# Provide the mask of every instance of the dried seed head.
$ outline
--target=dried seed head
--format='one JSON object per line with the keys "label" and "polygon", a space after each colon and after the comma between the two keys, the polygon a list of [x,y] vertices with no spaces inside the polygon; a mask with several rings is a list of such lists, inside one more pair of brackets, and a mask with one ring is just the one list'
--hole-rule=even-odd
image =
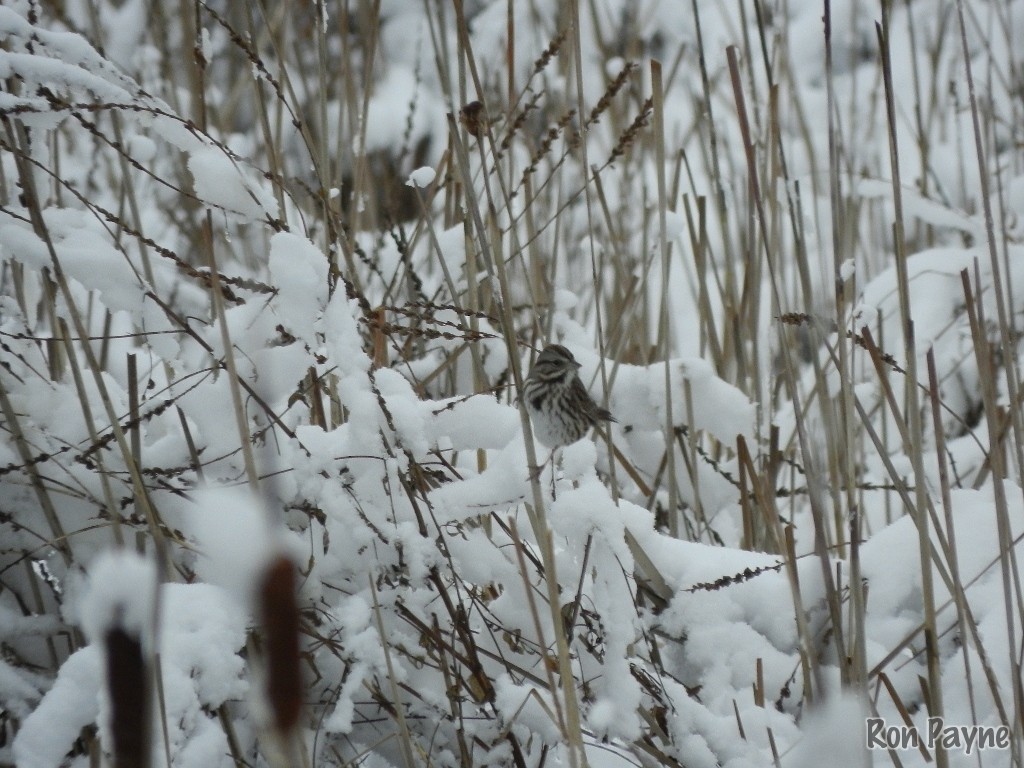
{"label": "dried seed head", "polygon": [[459,121],[464,126],[468,133],[476,138],[481,138],[486,131],[488,123],[486,112],[483,104],[479,101],[472,101],[461,108],[459,115]]}

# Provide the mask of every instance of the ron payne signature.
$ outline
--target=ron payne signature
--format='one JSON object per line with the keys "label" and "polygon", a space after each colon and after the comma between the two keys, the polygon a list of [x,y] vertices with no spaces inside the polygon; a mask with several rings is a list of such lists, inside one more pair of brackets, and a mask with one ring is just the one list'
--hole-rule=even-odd
{"label": "ron payne signature", "polygon": [[878,749],[897,750],[918,749],[923,746],[929,749],[941,748],[947,751],[960,751],[969,756],[977,751],[1009,749],[1010,743],[1010,728],[1005,725],[994,726],[972,725],[947,725],[942,717],[932,717],[927,720],[927,727],[923,735],[916,725],[888,725],[884,718],[866,718],[866,747],[870,750]]}

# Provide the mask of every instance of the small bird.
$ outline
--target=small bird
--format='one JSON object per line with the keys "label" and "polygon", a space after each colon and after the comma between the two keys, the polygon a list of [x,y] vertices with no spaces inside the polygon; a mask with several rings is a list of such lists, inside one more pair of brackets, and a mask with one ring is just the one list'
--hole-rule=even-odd
{"label": "small bird", "polygon": [[609,411],[595,403],[577,374],[580,365],[569,350],[559,344],[550,344],[541,352],[525,380],[523,394],[536,436],[541,443],[552,450],[575,442],[585,437],[591,428],[601,421],[617,422]]}

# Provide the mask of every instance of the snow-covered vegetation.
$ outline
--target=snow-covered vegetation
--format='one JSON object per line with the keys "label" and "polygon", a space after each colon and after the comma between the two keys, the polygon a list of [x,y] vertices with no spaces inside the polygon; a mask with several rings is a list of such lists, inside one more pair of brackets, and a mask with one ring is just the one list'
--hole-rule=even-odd
{"label": "snow-covered vegetation", "polygon": [[[1024,592],[1017,555],[1024,528],[1024,389],[1020,378],[1024,315],[1024,9],[1022,0],[691,0],[384,0],[284,1],[4,0],[0,20],[0,766],[317,766],[621,766],[1024,765]],[[618,419],[548,462],[516,395],[539,349],[556,341],[573,351],[590,392]],[[998,736],[1000,743],[968,747],[969,734]],[[873,750],[869,717],[885,728]],[[920,743],[894,745],[897,727]]]}

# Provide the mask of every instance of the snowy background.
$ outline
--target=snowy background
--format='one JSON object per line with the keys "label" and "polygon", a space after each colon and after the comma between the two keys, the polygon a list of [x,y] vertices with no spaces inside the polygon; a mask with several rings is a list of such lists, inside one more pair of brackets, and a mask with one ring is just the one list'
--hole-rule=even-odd
{"label": "snowy background", "polygon": [[[4,0],[0,19],[0,766],[88,766],[110,758],[123,723],[113,684],[137,653],[151,703],[153,766],[619,766],[1024,765],[1024,596],[1018,562],[1024,519],[1021,361],[1024,261],[1024,4],[1021,0],[909,0],[902,2],[592,0],[397,0],[276,3]],[[553,341],[572,349],[589,390],[617,416],[609,432],[570,446],[532,483],[529,466],[548,452],[529,444],[516,390],[540,348]],[[865,717],[926,730],[927,718],[1011,729],[1008,750],[865,750]],[[296,723],[286,719],[288,690],[302,700]]]}

